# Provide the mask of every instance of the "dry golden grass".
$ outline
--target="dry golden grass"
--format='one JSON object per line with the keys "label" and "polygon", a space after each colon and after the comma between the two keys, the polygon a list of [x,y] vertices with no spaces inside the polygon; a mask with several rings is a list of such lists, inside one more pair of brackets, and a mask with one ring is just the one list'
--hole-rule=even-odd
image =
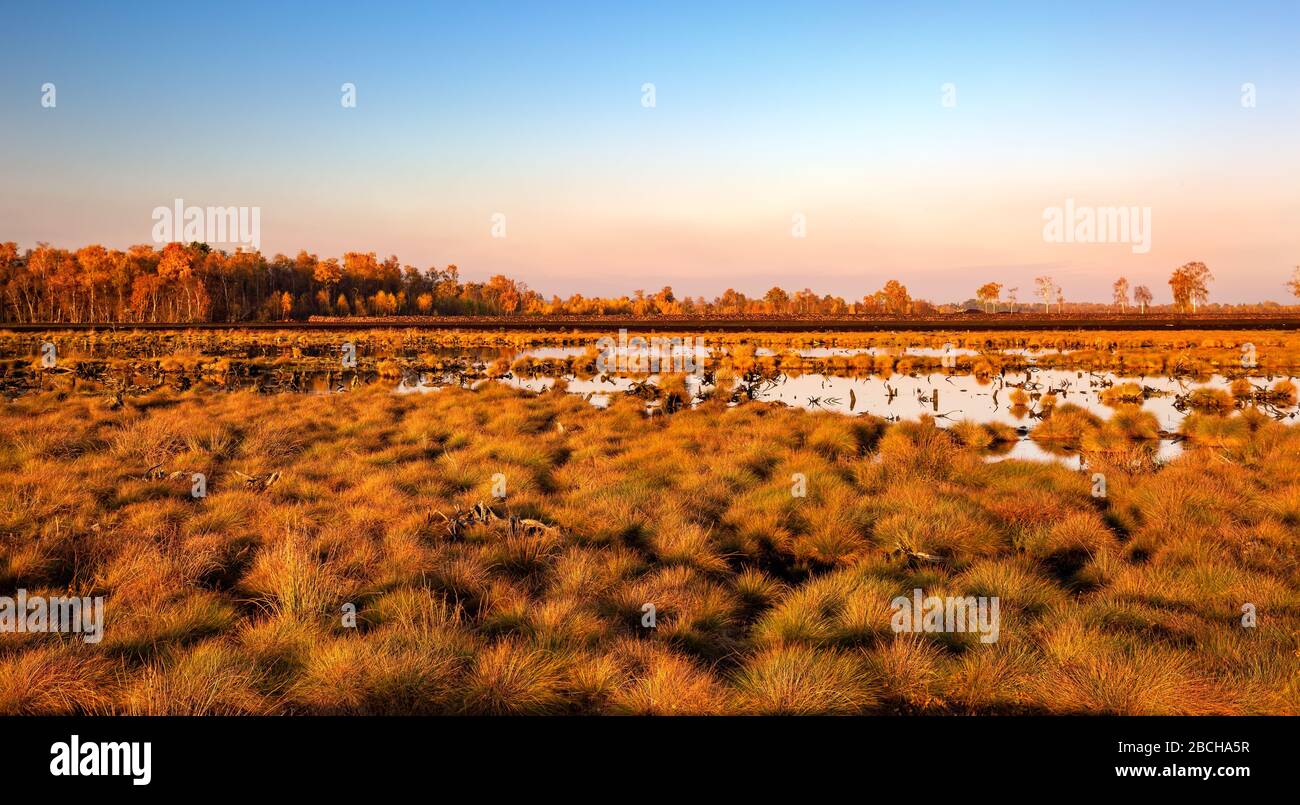
{"label": "dry golden grass", "polygon": [[[1205,409],[1186,418],[1186,454],[1164,466],[1123,457],[1156,436],[1149,417],[1121,402],[1108,422],[1061,402],[1039,421],[1033,438],[1079,446],[1093,465],[1084,473],[1053,464],[984,461],[980,450],[1010,437],[1006,429],[966,422],[945,431],[929,419],[895,424],[753,403],[730,407],[717,401],[648,418],[639,400],[618,397],[603,411],[565,393],[533,395],[493,384],[400,397],[375,386],[332,395],[166,392],[127,399],[118,409],[95,397],[50,393],[20,397],[0,407],[0,588],[106,597],[105,640],[85,645],[70,635],[0,635],[0,713],[283,714],[1154,713],[1300,713],[1295,657],[1300,607],[1300,433],[1248,409],[1225,416]],[[1002,607],[1001,637],[993,645],[951,634],[893,634],[889,602],[917,588],[941,595],[998,596]],[[1092,497],[1091,471],[1106,467],[1108,495]],[[190,497],[190,472],[208,475],[208,496]],[[1257,628],[1240,625],[1247,603],[1258,612]]]}

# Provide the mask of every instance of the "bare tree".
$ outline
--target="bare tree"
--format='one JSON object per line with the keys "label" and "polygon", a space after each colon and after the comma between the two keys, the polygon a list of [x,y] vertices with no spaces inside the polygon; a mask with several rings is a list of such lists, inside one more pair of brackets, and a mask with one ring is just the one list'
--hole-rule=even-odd
{"label": "bare tree", "polygon": [[1036,294],[1044,302],[1044,313],[1050,312],[1050,305],[1054,298],[1057,288],[1054,282],[1050,276],[1040,276],[1035,279],[1037,289]]}
{"label": "bare tree", "polygon": [[1129,283],[1126,278],[1121,277],[1113,283],[1113,304],[1126,312],[1129,302]]}
{"label": "bare tree", "polygon": [[1151,291],[1145,285],[1139,285],[1134,290],[1134,302],[1140,306],[1140,310],[1144,315],[1147,311],[1147,309],[1153,298]]}

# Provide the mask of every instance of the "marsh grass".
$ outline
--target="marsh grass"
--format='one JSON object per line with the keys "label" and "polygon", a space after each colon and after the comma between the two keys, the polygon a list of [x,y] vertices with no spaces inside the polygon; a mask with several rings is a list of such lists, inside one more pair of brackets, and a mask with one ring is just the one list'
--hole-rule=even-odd
{"label": "marsh grass", "polygon": [[[565,394],[532,395],[492,384],[406,397],[369,387],[329,396],[160,391],[111,408],[90,397],[49,392],[6,402],[0,416],[0,580],[4,587],[106,596],[106,639],[96,646],[50,635],[4,635],[0,645],[0,713],[676,714],[751,713],[1299,713],[1294,654],[1300,625],[1300,434],[1248,406],[1197,410],[1182,425],[1189,449],[1166,465],[1141,458],[1160,435],[1149,417],[1121,400],[1106,421],[1064,402],[1044,407],[1032,438],[1085,451],[1090,472],[1018,461],[985,463],[981,451],[1017,437],[1008,428],[967,422],[944,429],[930,419],[892,424],[755,403],[703,405],[646,417],[642,400],[616,399],[603,411]],[[889,601],[917,587],[937,594],[999,596],[1003,619],[999,642],[985,645],[967,635],[894,635]],[[209,476],[208,496],[198,501],[170,473],[199,469]],[[1108,496],[1091,497],[1090,470],[1107,467]],[[1257,629],[1239,623],[1245,602],[1259,610]],[[656,626],[642,626],[646,603],[655,605]],[[504,498],[492,494],[497,472],[507,479]],[[345,603],[356,607],[355,629],[342,619]],[[248,483],[276,472],[273,486]]]}

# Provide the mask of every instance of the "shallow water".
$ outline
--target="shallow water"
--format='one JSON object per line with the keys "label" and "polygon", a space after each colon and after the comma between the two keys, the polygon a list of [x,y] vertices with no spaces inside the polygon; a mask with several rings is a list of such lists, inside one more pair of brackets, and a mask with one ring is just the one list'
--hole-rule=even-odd
{"label": "shallow water", "polygon": [[[1107,419],[1115,410],[1101,401],[1101,393],[1111,386],[1131,381],[1148,389],[1150,394],[1141,404],[1142,409],[1154,414],[1161,430],[1176,434],[1187,412],[1176,407],[1178,396],[1200,387],[1228,388],[1229,380],[1217,375],[1202,383],[1167,377],[1128,378],[1074,371],[1037,369],[989,379],[966,375],[894,375],[887,379],[876,376],[859,378],[819,374],[787,375],[754,388],[756,401],[777,402],[809,410],[824,410],[850,415],[869,413],[895,421],[930,415],[943,427],[966,419],[981,423],[996,422],[1031,430],[1042,412],[1037,397],[1050,391],[1056,395],[1059,404],[1072,403]],[[1019,441],[987,455],[990,462],[1011,459],[1053,462],[1079,469],[1083,462],[1077,452],[1042,445],[1024,436]],[[582,395],[596,406],[607,406],[614,395],[625,393],[640,379],[659,384],[659,375],[586,379],[566,378],[569,393]],[[555,377],[511,377],[497,381],[536,393],[553,387]],[[1180,441],[1164,437],[1158,445],[1156,458],[1166,462],[1182,453]],[[1013,406],[1009,398],[1014,387],[1023,387],[1033,398],[1027,406]],[[422,385],[401,384],[399,393],[437,390],[436,382]],[[694,393],[701,389],[701,377],[687,375],[687,390]],[[1293,406],[1279,411],[1289,419],[1297,417],[1297,408]]]}
{"label": "shallow water", "polygon": [[968,420],[1032,426],[1037,404],[1014,408],[1009,401],[1013,386],[1025,385],[1029,393],[1054,391],[1059,403],[1072,403],[1107,418],[1113,410],[1100,401],[1101,391],[1113,384],[1134,382],[1168,394],[1147,398],[1141,407],[1157,416],[1161,429],[1176,430],[1184,415],[1175,408],[1176,395],[1204,385],[1227,389],[1228,381],[1216,375],[1206,383],[1194,384],[1166,377],[1125,379],[1107,375],[1092,375],[1063,370],[1038,370],[1027,373],[1008,373],[1004,378],[980,379],[970,375],[931,375],[855,378],[814,374],[786,377],[758,398],[767,401],[778,400],[795,406],[848,413],[868,413],[893,418],[914,418],[927,413],[941,420]]}
{"label": "shallow water", "polygon": [[[1072,469],[1084,470],[1087,465],[1082,455],[1076,451],[1067,449],[1050,449],[1027,437],[1010,444],[1009,448],[986,451],[985,460],[989,462],[998,462],[1011,459],[1049,463],[1057,463]],[[1177,458],[1183,451],[1182,442],[1172,439],[1159,439],[1154,458],[1161,463]]]}
{"label": "shallow water", "polygon": [[[977,350],[965,348],[887,347],[834,348],[828,347],[792,348],[788,350],[776,350],[766,347],[754,347],[754,355],[758,357],[769,357],[793,352],[805,358],[851,357],[857,355],[877,356],[881,355],[925,357],[961,356],[974,357],[980,354]],[[685,354],[692,354],[700,358],[731,353],[736,350],[722,347],[710,347],[702,344],[682,345],[675,344],[666,349],[653,350],[648,346],[641,348],[626,347],[616,350],[621,355],[645,357],[656,356],[664,358]],[[587,347],[536,347],[518,351],[515,358],[532,357],[538,359],[562,359],[583,355]],[[1023,354],[1048,354],[1044,352]]]}
{"label": "shallow water", "polygon": [[[1051,391],[1060,403],[1072,403],[1106,419],[1113,411],[1100,400],[1103,390],[1129,381],[1149,389],[1141,407],[1155,416],[1161,430],[1176,433],[1187,413],[1180,409],[1179,396],[1201,387],[1228,389],[1229,379],[1217,375],[1201,381],[1160,376],[1137,377],[1033,367],[990,377],[944,373],[854,376],[797,372],[748,386],[755,400],[851,415],[870,414],[896,421],[931,415],[941,427],[965,420],[982,423],[997,422],[1025,430],[1033,428],[1042,412],[1038,398]],[[161,385],[183,389],[195,385],[227,389],[252,388],[265,393],[336,393],[369,383],[395,383],[372,368],[365,371],[321,371],[321,354],[295,361],[283,345],[265,349],[289,360],[244,369],[239,373],[202,375],[192,371],[138,375],[132,371],[95,379],[136,394]],[[523,358],[555,363],[588,353],[590,345],[527,347],[439,347],[434,352],[451,363],[434,374],[405,378],[394,386],[398,393],[431,393],[450,385],[499,382],[535,392],[553,387],[555,376],[514,374],[498,381],[483,380],[484,369],[497,360],[510,365]],[[663,366],[680,367],[684,359],[704,358],[737,349],[690,340],[655,342],[631,337],[614,352],[618,367],[652,367],[654,358]],[[804,347],[781,351],[755,346],[752,354],[765,357],[788,351],[813,360],[860,355],[934,357],[979,355],[976,350],[951,347]],[[566,375],[568,391],[602,407],[643,380],[659,384],[659,375],[642,373],[581,379]],[[1080,457],[1024,439],[989,454],[989,461],[1016,459],[1050,461],[1077,466]],[[31,388],[15,381],[4,393],[14,394],[59,383],[58,378],[37,377]],[[1157,456],[1167,460],[1182,451],[1178,441],[1163,438]],[[1011,406],[1012,388],[1021,386],[1032,398],[1027,406]],[[1004,350],[1030,361],[1060,350]],[[1269,412],[1289,421],[1298,417],[1295,405]],[[693,394],[701,389],[701,377],[687,374],[687,389]],[[1280,378],[1255,378],[1250,382],[1263,388]]]}

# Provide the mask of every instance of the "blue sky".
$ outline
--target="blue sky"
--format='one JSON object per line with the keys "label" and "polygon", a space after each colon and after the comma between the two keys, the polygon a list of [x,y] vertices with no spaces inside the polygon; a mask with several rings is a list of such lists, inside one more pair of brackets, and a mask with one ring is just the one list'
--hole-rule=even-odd
{"label": "blue sky", "polygon": [[[0,237],[23,245],[149,242],[152,209],[180,197],[193,204],[261,206],[264,252],[375,250],[420,265],[457,263],[469,277],[506,272],[547,293],[614,293],[671,284],[681,293],[712,295],[729,286],[758,294],[774,283],[859,297],[894,276],[931,299],[964,298],[987,279],[1028,288],[1036,274],[1052,273],[1073,298],[1100,298],[1120,272],[1166,296],[1168,270],[1187,260],[1204,259],[1219,278],[1213,297],[1233,301],[1283,297],[1281,283],[1300,257],[1300,4],[1292,3],[929,3],[685,4],[578,3],[224,4],[200,10],[177,3],[8,3],[4,12],[7,45],[0,53]],[[1153,249],[1139,256],[1122,244],[1044,244],[1041,212],[1065,201],[1151,207]],[[490,217],[499,211],[509,223],[506,239],[490,238]],[[342,83],[357,85],[357,108],[340,107]],[[42,109],[40,86],[57,86],[57,108]],[[1241,84],[1257,86],[1257,106],[1241,107]],[[941,106],[941,85],[955,84],[957,106]],[[794,215],[807,220],[807,238],[790,238]],[[655,84],[655,108],[640,104],[644,83]]]}

